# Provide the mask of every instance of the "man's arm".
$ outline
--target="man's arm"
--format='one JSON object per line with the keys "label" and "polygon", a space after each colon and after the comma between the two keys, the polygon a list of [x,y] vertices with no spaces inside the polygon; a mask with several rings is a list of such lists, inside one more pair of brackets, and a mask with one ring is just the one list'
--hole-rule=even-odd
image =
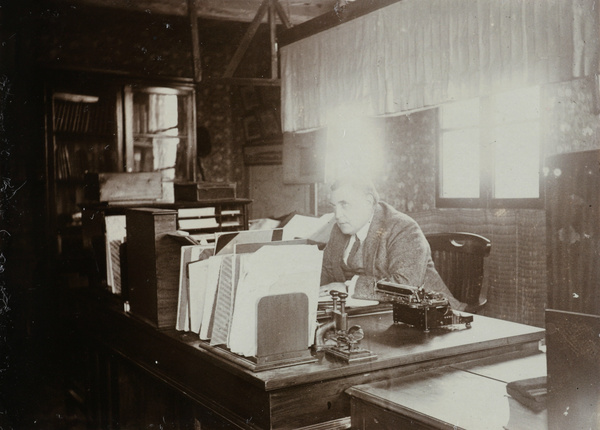
{"label": "man's arm", "polygon": [[325,285],[335,281],[333,270],[333,258],[331,248],[331,240],[326,247],[323,254],[323,261],[321,273],[321,280],[320,285]]}
{"label": "man's arm", "polygon": [[[375,283],[384,278],[392,282],[406,284],[418,287],[423,285],[429,257],[429,249],[425,237],[416,223],[401,225],[397,223],[391,227],[391,232],[380,245],[375,256],[375,273],[371,276],[361,276],[357,279],[354,294],[354,298],[377,299],[375,292]],[[378,267],[386,269],[378,271]]]}
{"label": "man's arm", "polygon": [[344,238],[338,226],[334,225],[331,232],[329,240],[324,250],[320,285],[325,285],[334,282],[343,282],[344,279],[339,278],[340,267],[340,263],[344,250]]}

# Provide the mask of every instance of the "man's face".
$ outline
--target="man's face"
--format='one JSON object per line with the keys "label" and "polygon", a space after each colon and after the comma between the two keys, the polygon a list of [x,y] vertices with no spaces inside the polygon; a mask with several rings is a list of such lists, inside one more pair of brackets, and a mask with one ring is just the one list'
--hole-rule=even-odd
{"label": "man's face", "polygon": [[344,234],[354,234],[368,222],[374,211],[372,196],[368,195],[356,190],[348,185],[344,185],[331,192],[330,203],[334,211],[337,224]]}

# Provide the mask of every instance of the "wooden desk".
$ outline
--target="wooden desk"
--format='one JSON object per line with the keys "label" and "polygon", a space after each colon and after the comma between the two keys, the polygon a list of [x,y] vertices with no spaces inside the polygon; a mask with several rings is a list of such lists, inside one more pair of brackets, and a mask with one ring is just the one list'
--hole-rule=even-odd
{"label": "wooden desk", "polygon": [[506,384],[512,381],[546,375],[546,358],[544,352],[523,357],[497,356],[440,368],[390,380],[351,387],[348,392],[352,397],[352,428],[361,430],[406,428],[415,429],[470,429],[474,430],[491,429],[502,430],[509,420],[509,405],[506,390]]}
{"label": "wooden desk", "polygon": [[[393,325],[391,312],[352,317],[352,324],[361,324],[366,335],[361,345],[377,354],[377,360],[371,362],[346,364],[319,354],[317,362],[255,373],[241,366],[229,358],[226,351],[208,346],[194,335],[183,334],[174,330],[159,331],[123,312],[116,306],[108,307],[97,301],[87,299],[88,306],[81,314],[79,323],[92,342],[102,345],[149,374],[172,387],[222,419],[227,428],[266,429],[288,429],[315,426],[314,428],[347,428],[349,424],[350,398],[344,392],[349,387],[370,382],[389,379],[418,371],[490,356],[496,356],[508,353],[528,354],[537,350],[539,340],[545,336],[542,329],[476,315],[471,329],[435,329],[428,333],[402,325]],[[319,424],[328,422],[328,427]]]}

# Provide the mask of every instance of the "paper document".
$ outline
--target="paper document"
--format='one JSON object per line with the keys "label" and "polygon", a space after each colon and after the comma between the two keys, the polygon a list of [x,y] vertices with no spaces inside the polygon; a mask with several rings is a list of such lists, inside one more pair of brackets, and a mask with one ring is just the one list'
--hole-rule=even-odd
{"label": "paper document", "polygon": [[105,217],[105,233],[106,261],[106,267],[107,283],[110,287],[113,294],[121,294],[121,275],[120,252],[120,247],[126,239],[126,219],[125,215],[113,215]]}
{"label": "paper document", "polygon": [[192,245],[181,247],[180,260],[179,283],[179,293],[176,324],[176,329],[182,331],[190,331],[190,298],[189,291],[190,289],[188,265],[191,262],[196,261],[210,257],[214,251],[214,246],[210,245]]}
{"label": "paper document", "polygon": [[255,243],[276,241],[282,239],[283,232],[282,229],[272,229],[268,230],[249,230],[233,232],[219,232],[215,233],[216,241],[215,250],[215,254],[220,255],[230,254],[234,252],[234,245],[240,243]]}
{"label": "paper document", "polygon": [[234,303],[228,345],[232,352],[246,356],[255,356],[257,352],[257,306],[260,298],[271,295],[300,292],[308,295],[309,311],[309,320],[308,337],[306,341],[307,349],[313,342],[316,325],[320,278],[322,259],[322,252],[314,245],[286,245],[284,246],[265,246],[250,254],[240,254],[239,277]]}
{"label": "paper document", "polygon": [[199,334],[200,339],[207,340],[211,338],[214,319],[214,311],[221,264],[223,257],[219,256],[213,256],[207,260],[208,264],[206,284],[201,323]]}
{"label": "paper document", "polygon": [[292,218],[283,228],[284,232],[283,236],[283,240],[298,238],[308,238],[320,242],[328,242],[330,232],[335,222],[335,218],[333,212],[319,217],[313,217],[296,214]]}

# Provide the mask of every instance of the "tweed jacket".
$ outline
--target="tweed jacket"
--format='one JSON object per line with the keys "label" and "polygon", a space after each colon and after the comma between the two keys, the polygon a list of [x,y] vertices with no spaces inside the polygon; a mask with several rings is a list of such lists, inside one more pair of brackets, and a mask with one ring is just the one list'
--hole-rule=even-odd
{"label": "tweed jacket", "polygon": [[[418,287],[424,286],[426,290],[440,292],[447,297],[453,309],[464,310],[466,304],[460,302],[454,298],[435,269],[429,245],[420,227],[411,217],[398,211],[385,202],[378,202],[367,236],[363,244],[363,259],[365,274],[358,277],[353,297],[365,299],[378,299],[374,289],[376,282],[382,279]],[[343,270],[343,255],[351,236],[342,233],[338,226],[334,225],[327,245],[324,251],[321,279],[321,285],[346,281]]]}

